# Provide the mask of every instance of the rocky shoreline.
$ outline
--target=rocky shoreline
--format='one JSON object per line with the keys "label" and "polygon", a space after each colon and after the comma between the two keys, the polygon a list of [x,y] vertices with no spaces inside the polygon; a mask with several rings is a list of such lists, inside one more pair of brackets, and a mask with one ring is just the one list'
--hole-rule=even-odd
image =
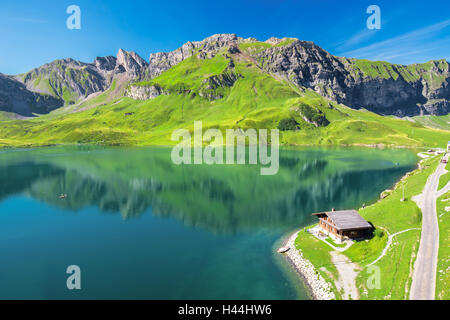
{"label": "rocky shoreline", "polygon": [[335,294],[331,291],[331,287],[329,283],[325,281],[323,277],[318,273],[310,261],[303,257],[303,255],[300,251],[295,248],[295,239],[297,238],[299,230],[292,234],[287,240],[285,244],[286,247],[290,247],[288,252],[284,254],[288,260],[305,281],[315,301],[316,300],[336,300]]}

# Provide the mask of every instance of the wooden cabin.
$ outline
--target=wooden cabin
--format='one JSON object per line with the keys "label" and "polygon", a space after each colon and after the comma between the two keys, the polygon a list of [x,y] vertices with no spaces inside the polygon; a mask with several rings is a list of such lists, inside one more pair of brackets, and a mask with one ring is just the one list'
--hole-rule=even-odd
{"label": "wooden cabin", "polygon": [[373,226],[362,217],[358,213],[356,210],[344,210],[336,211],[333,209],[333,211],[316,213],[312,214],[319,218],[319,226],[322,232],[339,241],[350,239],[361,238],[369,236],[373,230]]}

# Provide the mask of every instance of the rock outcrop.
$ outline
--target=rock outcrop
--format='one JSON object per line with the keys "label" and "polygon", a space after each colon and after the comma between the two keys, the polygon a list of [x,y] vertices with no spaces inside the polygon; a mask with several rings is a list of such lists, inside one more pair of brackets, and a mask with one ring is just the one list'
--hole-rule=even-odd
{"label": "rock outcrop", "polygon": [[147,72],[148,67],[148,63],[142,58],[134,52],[128,52],[120,49],[117,55],[115,70],[116,73],[120,73],[125,72],[130,79],[136,80],[140,80],[144,79]]}
{"label": "rock outcrop", "polygon": [[223,98],[223,96],[217,89],[221,88],[225,88],[233,86],[236,81],[241,75],[237,74],[233,69],[229,68],[224,72],[218,75],[211,76],[205,79],[203,82],[202,88],[200,89],[198,94],[202,97],[206,98],[209,100],[215,100]]}
{"label": "rock outcrop", "polygon": [[143,86],[133,85],[127,88],[126,95],[131,98],[137,100],[147,100],[155,98],[160,95],[165,94],[166,94],[162,88],[156,85],[147,86]]}

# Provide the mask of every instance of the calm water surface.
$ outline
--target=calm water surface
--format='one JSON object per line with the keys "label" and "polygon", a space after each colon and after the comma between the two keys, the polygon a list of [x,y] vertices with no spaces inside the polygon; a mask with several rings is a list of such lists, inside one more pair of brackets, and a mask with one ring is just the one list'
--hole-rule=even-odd
{"label": "calm water surface", "polygon": [[[275,176],[261,176],[257,165],[173,165],[170,159],[170,149],[153,148],[60,147],[28,150],[0,150],[0,299],[303,299],[308,299],[308,294],[284,260],[275,254],[276,243],[287,231],[313,223],[314,219],[310,214],[320,210],[355,208],[375,200],[380,192],[389,187],[402,175],[413,168],[416,158],[413,152],[402,150],[348,149],[329,149],[309,148],[280,151],[280,171]],[[81,267],[83,289],[71,291],[66,288],[66,267],[74,264]],[[59,200],[60,193],[68,193],[68,199]]]}

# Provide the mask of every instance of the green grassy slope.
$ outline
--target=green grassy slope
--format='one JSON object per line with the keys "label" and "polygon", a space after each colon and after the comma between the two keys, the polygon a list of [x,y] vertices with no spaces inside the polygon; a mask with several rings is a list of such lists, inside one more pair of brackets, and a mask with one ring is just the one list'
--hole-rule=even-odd
{"label": "green grassy slope", "polygon": [[413,120],[423,125],[428,127],[446,130],[450,130],[450,114],[442,116],[419,116],[413,117]]}
{"label": "green grassy slope", "polygon": [[12,113],[3,111],[0,111],[0,121],[3,121],[12,119],[14,117]]}
{"label": "green grassy slope", "polygon": [[448,71],[448,64],[445,59],[437,60],[432,60],[425,63],[406,65],[393,64],[383,61],[372,61],[364,59],[344,58],[337,58],[347,65],[352,72],[353,76],[358,77],[360,76],[372,78],[392,79],[396,80],[400,77],[409,82],[419,81],[422,76],[429,82],[432,87],[439,87],[445,79],[445,77],[437,75],[432,71],[435,70],[442,72]]}
{"label": "green grassy slope", "polygon": [[439,190],[446,186],[447,184],[450,180],[450,163],[447,163],[446,167],[444,168],[449,172],[447,172],[440,177],[439,181],[438,190]]}
{"label": "green grassy slope", "polygon": [[[113,100],[109,91],[77,106],[69,106],[45,116],[23,121],[0,119],[0,146],[40,146],[44,145],[90,143],[112,145],[171,145],[176,143],[170,139],[173,130],[180,128],[193,129],[194,120],[202,120],[204,129],[217,128],[224,130],[228,128],[276,128],[281,119],[295,119],[299,129],[281,132],[281,143],[287,145],[369,145],[382,144],[390,146],[433,147],[444,146],[449,139],[450,131],[429,128],[418,123],[391,117],[380,116],[364,110],[354,110],[330,101],[310,90],[294,88],[286,82],[275,80],[272,76],[261,71],[255,63],[241,55],[234,55],[223,52],[210,59],[203,59],[193,56],[148,82],[136,84],[142,86],[157,84],[170,93],[151,100],[140,101],[119,95]],[[205,90],[204,83],[212,76],[224,74],[228,72],[240,75],[232,87],[223,86],[211,89],[224,97],[216,100],[209,100],[198,95],[201,90]],[[326,126],[318,127],[304,120],[301,107],[306,105],[315,112],[326,117],[330,124]]]}
{"label": "green grassy slope", "polygon": [[436,286],[436,299],[443,300],[450,300],[450,291],[448,290],[450,283],[450,258],[449,260],[450,252],[450,213],[444,209],[450,206],[450,191],[437,199],[437,211],[439,226],[439,247]]}

